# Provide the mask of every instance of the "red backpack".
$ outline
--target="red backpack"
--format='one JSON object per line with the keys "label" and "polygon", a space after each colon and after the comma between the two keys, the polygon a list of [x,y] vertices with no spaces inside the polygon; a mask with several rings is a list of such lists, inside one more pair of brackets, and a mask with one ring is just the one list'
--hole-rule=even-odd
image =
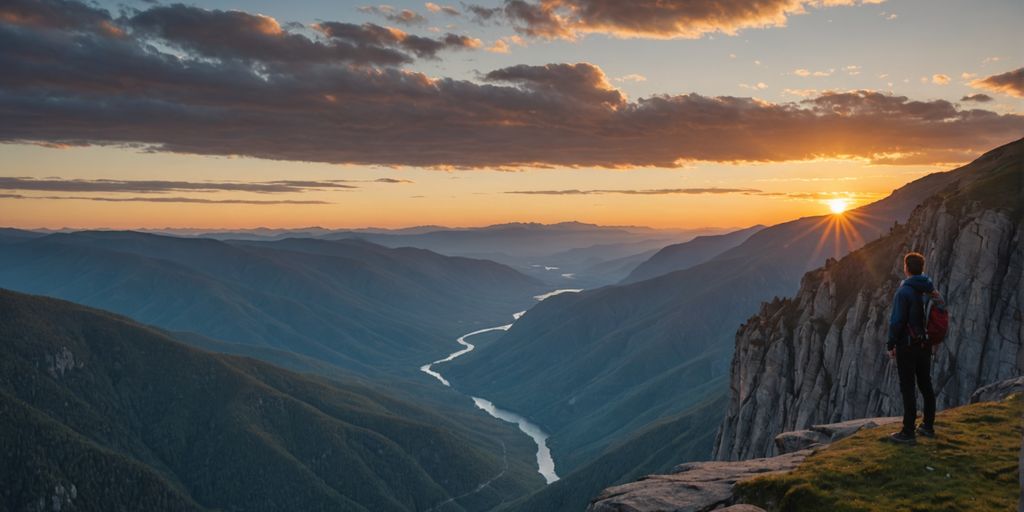
{"label": "red backpack", "polygon": [[925,343],[930,346],[940,345],[947,335],[949,322],[949,315],[944,300],[940,297],[933,297],[924,301],[925,335]]}

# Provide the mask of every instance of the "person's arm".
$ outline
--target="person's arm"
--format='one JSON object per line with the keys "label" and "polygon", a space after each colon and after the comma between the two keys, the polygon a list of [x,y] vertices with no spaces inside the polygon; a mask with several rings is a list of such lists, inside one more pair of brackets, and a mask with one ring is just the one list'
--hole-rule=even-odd
{"label": "person's arm", "polygon": [[888,333],[887,350],[891,352],[895,349],[897,341],[905,329],[907,319],[906,316],[907,310],[905,297],[898,290],[894,297]]}

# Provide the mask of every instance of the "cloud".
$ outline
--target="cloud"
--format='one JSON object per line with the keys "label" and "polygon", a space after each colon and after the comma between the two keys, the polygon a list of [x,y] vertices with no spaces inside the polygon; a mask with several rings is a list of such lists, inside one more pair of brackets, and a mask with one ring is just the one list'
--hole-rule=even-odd
{"label": "cloud", "polygon": [[486,48],[488,52],[505,54],[511,52],[511,45],[522,46],[526,46],[527,44],[523,38],[517,35],[509,35],[501,38],[495,41],[490,47]]}
{"label": "cloud", "polygon": [[330,202],[315,200],[258,200],[236,199],[214,199],[183,197],[105,197],[79,196],[28,196],[19,194],[1,193],[0,199],[35,200],[68,200],[110,202],[135,202],[168,203],[217,204],[262,205],[279,205],[283,204],[296,205],[318,205],[335,204]]}
{"label": "cloud", "polygon": [[401,184],[410,184],[415,181],[406,179],[386,178],[379,178],[371,181],[378,183]]}
{"label": "cloud", "polygon": [[516,30],[525,35],[550,39],[574,39],[586,33],[603,33],[618,37],[671,38],[696,38],[715,33],[735,34],[742,29],[784,26],[790,16],[802,14],[809,8],[832,6],[846,6],[881,2],[876,0],[637,0],[626,2],[618,0],[505,0],[500,8],[469,6],[479,19],[489,20],[501,16],[510,22]]}
{"label": "cloud", "polygon": [[762,190],[741,188],[682,188],[660,189],[605,189],[583,190],[576,189],[558,190],[530,190],[508,191],[504,194],[535,195],[605,195],[612,194],[635,195],[675,195],[732,194],[736,193],[749,194],[761,194]]}
{"label": "cloud", "polygon": [[970,95],[966,95],[961,98],[960,101],[964,101],[975,102],[981,103],[994,101],[994,98],[986,94],[980,93]]}
{"label": "cloud", "polygon": [[946,85],[950,83],[950,76],[943,74],[933,74],[931,78],[932,83],[938,85]]}
{"label": "cloud", "polygon": [[505,82],[515,84],[527,90],[549,98],[557,98],[561,101],[582,103],[588,106],[599,105],[617,106],[625,104],[625,96],[608,82],[607,77],[599,67],[585,63],[575,64],[549,64],[542,66],[518,65],[489,72],[484,76],[485,80],[493,82]]}
{"label": "cloud", "polygon": [[[662,94],[631,100],[611,84],[602,69],[586,62],[512,66],[487,72],[474,81],[437,77],[384,65],[355,65],[351,62],[253,64],[236,59],[188,58],[132,36],[114,37],[98,32],[17,25],[0,21],[0,110],[0,142],[74,146],[89,145],[127,146],[144,150],[207,155],[238,155],[269,159],[369,165],[455,168],[592,167],[623,168],[642,166],[677,167],[690,161],[771,162],[828,158],[859,158],[888,163],[966,161],[987,149],[1020,137],[1024,129],[1024,116],[961,108],[945,100],[921,101],[868,90],[823,93],[795,102],[775,103],[753,98],[691,94]],[[355,48],[369,45],[415,55],[416,50],[392,29],[320,24],[324,39],[339,39]]]}
{"label": "cloud", "polygon": [[486,48],[488,52],[503,54],[511,52],[510,47],[506,41],[502,39],[498,39],[490,46]]}
{"label": "cloud", "polygon": [[29,27],[57,29],[75,31],[87,31],[101,33],[110,36],[117,36],[121,34],[121,30],[115,26],[108,12],[73,0],[6,0],[0,6],[0,22],[9,24]]}
{"label": "cloud", "polygon": [[972,87],[984,89],[994,92],[1024,98],[1024,67],[1018,69],[980,79],[973,80],[970,84]]}
{"label": "cloud", "polygon": [[473,15],[473,19],[478,23],[484,24],[496,19],[502,15],[503,9],[499,7],[490,8],[477,5],[466,5],[465,7],[467,11]]}
{"label": "cloud", "polygon": [[262,182],[201,182],[150,180],[73,179],[52,178],[44,179],[21,177],[0,177],[0,190],[21,190],[63,192],[114,192],[159,193],[191,191],[207,192],[220,191],[231,191],[265,193],[290,193],[314,190],[341,189],[352,189],[356,187],[339,180],[322,181],[300,180],[286,180]]}
{"label": "cloud", "polygon": [[365,23],[361,25],[339,22],[323,22],[318,24],[314,28],[333,40],[344,41],[360,47],[396,48],[413,54],[421,58],[436,58],[437,54],[443,50],[458,49],[474,49],[483,46],[481,41],[471,37],[449,33],[437,39],[409,34],[397,29],[384,27],[370,23]]}
{"label": "cloud", "polygon": [[336,39],[325,41],[313,40],[301,34],[289,32],[272,17],[236,11],[209,10],[178,4],[168,6],[159,6],[140,12],[129,19],[128,24],[139,37],[154,39],[203,57],[288,64],[346,62],[392,65],[411,62],[413,58],[390,45],[376,44],[366,41],[351,41]]}
{"label": "cloud", "polygon": [[831,76],[834,71],[831,69],[827,71],[812,71],[800,68],[793,71],[794,75],[802,77],[826,77]]}
{"label": "cloud", "polygon": [[410,26],[417,25],[423,25],[427,23],[427,19],[419,13],[409,9],[404,9],[398,10],[391,6],[387,5],[379,5],[377,6],[370,6],[360,7],[360,11],[380,16],[391,22]]}
{"label": "cloud", "polygon": [[459,16],[462,14],[457,9],[451,6],[444,5],[440,5],[432,2],[426,2],[425,6],[427,10],[433,13],[442,13],[451,16]]}
{"label": "cloud", "polygon": [[644,75],[638,74],[629,74],[622,76],[615,79],[616,82],[644,82],[648,80]]}

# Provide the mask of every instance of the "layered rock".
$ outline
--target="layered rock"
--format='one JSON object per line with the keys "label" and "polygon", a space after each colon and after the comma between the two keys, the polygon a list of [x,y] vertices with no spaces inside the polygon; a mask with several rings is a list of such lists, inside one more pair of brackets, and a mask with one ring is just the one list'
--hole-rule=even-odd
{"label": "layered rock", "polygon": [[892,297],[902,278],[902,255],[911,250],[923,252],[928,259],[928,273],[946,299],[952,319],[949,336],[936,355],[932,372],[940,409],[968,403],[974,391],[987,384],[1024,373],[1024,249],[1021,212],[1024,201],[1024,141],[1018,141],[987,154],[963,170],[958,181],[917,208],[905,225],[895,226],[889,234],[840,260],[805,274],[797,296],[764,304],[759,313],[739,328],[731,371],[731,403],[716,439],[715,459],[732,460],[769,456],[780,452],[773,439],[780,433],[848,419],[902,414],[894,364],[884,352]]}

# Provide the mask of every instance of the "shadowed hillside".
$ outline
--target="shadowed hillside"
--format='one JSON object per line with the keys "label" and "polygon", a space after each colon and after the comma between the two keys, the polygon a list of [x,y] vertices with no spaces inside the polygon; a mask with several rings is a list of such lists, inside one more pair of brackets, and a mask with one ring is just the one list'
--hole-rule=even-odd
{"label": "shadowed hillside", "polygon": [[424,510],[458,496],[468,495],[438,510],[486,510],[542,482],[532,468],[503,455],[501,436],[486,440],[460,434],[463,428],[438,414],[358,383],[301,376],[251,359],[213,354],[187,347],[154,330],[114,315],[56,300],[0,291],[0,478],[5,484],[0,492],[0,509],[28,510],[40,503],[52,510],[315,510],[402,511]]}
{"label": "shadowed hillside", "polygon": [[625,284],[641,281],[680,270],[686,269],[707,261],[727,250],[739,245],[766,226],[760,225],[720,235],[710,235],[698,237],[688,242],[665,247],[638,266],[620,284]]}

